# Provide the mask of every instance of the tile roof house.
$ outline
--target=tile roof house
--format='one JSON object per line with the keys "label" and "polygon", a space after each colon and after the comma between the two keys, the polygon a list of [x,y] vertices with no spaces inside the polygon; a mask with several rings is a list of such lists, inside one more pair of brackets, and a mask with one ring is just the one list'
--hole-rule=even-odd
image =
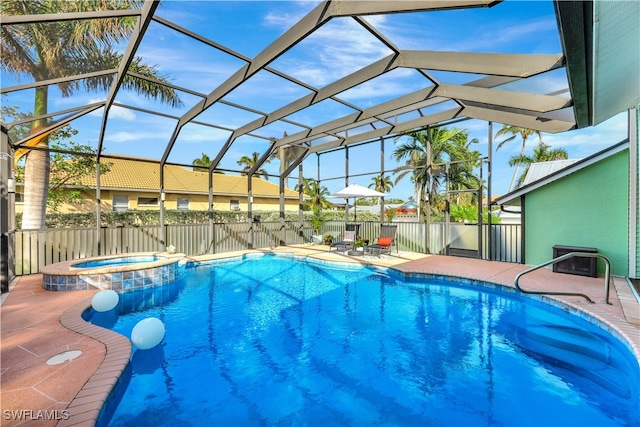
{"label": "tile roof house", "polygon": [[[102,210],[159,209],[160,168],[158,162],[135,158],[103,158],[101,161],[110,165],[110,171],[100,176],[101,194],[100,192]],[[165,209],[208,210],[209,180],[208,173],[192,170],[181,166],[164,165]],[[221,174],[213,174],[213,201],[215,210],[247,210],[248,202],[248,181],[246,177]],[[254,177],[252,181],[253,210],[279,210],[279,184]],[[58,212],[91,212],[95,210],[96,192],[96,178],[92,175],[83,178],[82,183],[92,190],[83,193],[84,202],[79,204],[66,204],[58,208]],[[287,188],[284,190],[285,210],[297,210],[299,205],[299,193]],[[16,211],[20,212],[21,205],[16,205]]]}

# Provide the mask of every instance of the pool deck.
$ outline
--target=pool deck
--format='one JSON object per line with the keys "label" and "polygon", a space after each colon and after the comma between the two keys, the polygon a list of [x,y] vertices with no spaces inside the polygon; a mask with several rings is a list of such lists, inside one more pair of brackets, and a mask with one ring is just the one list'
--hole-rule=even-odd
{"label": "pool deck", "polygon": [[[126,366],[131,354],[131,345],[128,338],[85,322],[79,316],[89,306],[96,291],[53,292],[42,289],[42,274],[21,277],[15,281],[10,292],[2,295],[0,342],[0,396],[3,413],[1,426],[36,425],[40,426],[93,425],[104,401]],[[575,292],[587,294],[596,304],[591,304],[581,297],[567,296],[553,297],[574,309],[584,311],[615,330],[629,342],[636,356],[640,361],[640,307],[625,279],[613,277],[608,305],[604,303],[604,281],[602,277],[594,278],[556,273],[548,269],[541,269],[523,277],[519,284],[526,289]],[[455,276],[513,287],[514,276],[529,267],[525,265],[403,252],[380,256],[353,257],[328,250],[327,246],[298,245],[261,251],[246,251],[196,257],[191,259],[202,260],[226,258],[252,252],[267,253],[291,253],[320,260],[380,265],[408,272]],[[56,365],[45,364],[51,357],[70,350],[79,350],[83,353],[75,359]]]}

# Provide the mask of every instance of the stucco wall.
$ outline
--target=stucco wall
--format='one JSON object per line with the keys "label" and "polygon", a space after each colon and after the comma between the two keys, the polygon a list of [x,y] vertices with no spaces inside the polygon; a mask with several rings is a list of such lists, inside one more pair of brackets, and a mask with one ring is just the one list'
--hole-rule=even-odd
{"label": "stucco wall", "polygon": [[[152,210],[158,210],[160,206],[138,206],[138,197],[159,197],[158,192],[130,192],[103,190],[101,194],[101,207],[103,211],[111,211],[113,207],[113,195],[127,195],[129,199],[129,209]],[[177,209],[177,197],[184,197],[189,198],[189,210],[207,210],[209,204],[207,195],[197,194],[185,194],[167,193],[165,203],[165,209]],[[95,212],[95,192],[83,192],[84,200],[77,204],[61,204],[58,208],[58,213]],[[214,209],[222,211],[229,211],[231,207],[231,200],[237,200],[241,211],[248,211],[247,196],[228,196],[214,195]],[[275,197],[269,198],[254,196],[253,211],[279,211],[279,199]],[[295,199],[285,199],[285,211],[297,211],[300,203]],[[23,203],[16,203],[16,213],[23,213]],[[54,212],[48,208],[47,213]]]}
{"label": "stucco wall", "polygon": [[[564,245],[594,247],[611,260],[612,274],[627,275],[629,254],[628,245],[628,161],[629,151],[625,150],[591,166],[531,192],[526,195],[525,204],[525,264],[540,264],[553,258],[553,245]],[[598,272],[604,272],[603,262],[598,261]]]}

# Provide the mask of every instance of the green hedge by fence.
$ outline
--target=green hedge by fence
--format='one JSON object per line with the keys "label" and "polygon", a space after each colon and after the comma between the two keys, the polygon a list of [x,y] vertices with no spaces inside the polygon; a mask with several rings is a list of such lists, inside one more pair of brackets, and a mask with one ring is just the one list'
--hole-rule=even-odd
{"label": "green hedge by fence", "polygon": [[[128,210],[120,212],[109,211],[101,213],[101,226],[150,225],[158,224],[160,212],[156,210]],[[96,223],[96,212],[88,213],[64,213],[46,214],[46,228],[60,228],[93,227]],[[177,224],[205,224],[209,220],[207,211],[165,210],[164,221],[166,225]],[[215,223],[238,223],[247,221],[247,211],[213,211],[213,218]],[[253,211],[253,217],[259,216],[262,222],[279,221],[280,215],[278,211]],[[344,211],[327,211],[323,213],[326,221],[339,220],[344,220]],[[362,221],[379,221],[379,215],[368,212],[358,212],[358,219]],[[298,212],[285,212],[285,221],[298,221]],[[21,229],[22,214],[16,214],[16,229]],[[308,221],[314,213],[305,211],[303,215],[305,221]],[[353,213],[349,212],[351,217]]]}

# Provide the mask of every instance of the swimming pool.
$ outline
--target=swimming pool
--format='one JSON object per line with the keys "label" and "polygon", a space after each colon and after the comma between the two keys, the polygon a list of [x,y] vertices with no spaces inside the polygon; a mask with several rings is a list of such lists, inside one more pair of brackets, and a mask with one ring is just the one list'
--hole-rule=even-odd
{"label": "swimming pool", "polygon": [[135,350],[122,383],[104,409],[100,425],[300,425],[639,425],[638,361],[622,343],[588,321],[532,299],[493,289],[422,278],[406,279],[392,271],[298,261],[291,258],[265,256],[259,259],[227,261],[188,269],[180,279],[159,289],[150,289],[123,294],[116,313],[87,314],[95,324],[105,324],[128,337],[137,321],[153,315],[166,324],[166,335],[161,345],[150,350]]}

